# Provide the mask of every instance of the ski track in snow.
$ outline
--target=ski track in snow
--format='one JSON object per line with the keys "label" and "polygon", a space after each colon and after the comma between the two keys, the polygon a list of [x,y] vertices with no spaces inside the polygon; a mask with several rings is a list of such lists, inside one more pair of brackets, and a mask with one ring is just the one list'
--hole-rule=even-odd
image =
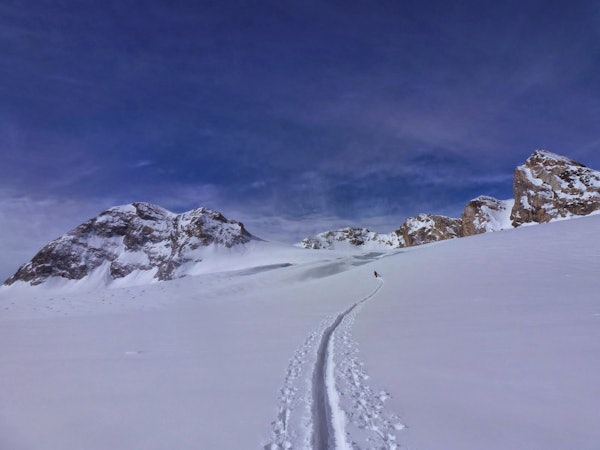
{"label": "ski track in snow", "polygon": [[362,305],[358,304],[343,320],[336,335],[336,345],[341,355],[338,365],[340,376],[340,390],[344,395],[342,401],[348,416],[346,432],[353,438],[351,445],[351,449],[376,449],[395,450],[401,447],[397,441],[397,434],[406,427],[397,415],[385,411],[385,403],[391,396],[387,391],[381,390],[375,391],[368,383],[369,377],[362,363],[358,357],[358,344],[351,338],[351,332],[356,316],[359,312]]}
{"label": "ski track in snow", "polygon": [[[276,420],[273,422],[272,441],[263,448],[270,450],[288,449],[294,447],[293,443],[304,442],[304,446],[308,445],[310,437],[301,431],[311,429],[310,417],[306,412],[310,407],[310,400],[305,394],[310,391],[310,386],[301,387],[302,380],[306,379],[307,365],[307,357],[317,345],[319,337],[327,326],[328,320],[321,323],[318,329],[310,333],[308,337],[296,352],[290,361],[287,369],[284,384],[280,391],[279,400],[280,404]],[[292,424],[292,419],[296,419],[296,423]],[[296,413],[292,418],[292,412]]]}
{"label": "ski track in snow", "polygon": [[[381,449],[392,450],[399,449],[396,433],[405,428],[397,416],[384,412],[384,403],[391,396],[385,391],[376,392],[367,384],[368,376],[358,358],[358,347],[351,337],[351,328],[362,305],[376,295],[383,285],[382,279],[374,291],[335,317],[322,322],[317,330],[313,331],[294,355],[289,364],[284,384],[280,392],[280,403],[277,419],[272,423],[273,427],[271,441],[263,447],[268,450],[297,448],[350,450],[369,449]],[[309,361],[314,363],[312,375],[308,366]]]}

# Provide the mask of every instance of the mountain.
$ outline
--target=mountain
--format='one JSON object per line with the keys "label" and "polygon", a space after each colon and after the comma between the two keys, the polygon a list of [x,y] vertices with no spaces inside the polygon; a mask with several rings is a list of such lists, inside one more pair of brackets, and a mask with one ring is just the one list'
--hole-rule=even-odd
{"label": "mountain", "polygon": [[310,236],[301,241],[298,246],[309,249],[336,249],[336,250],[360,247],[364,249],[375,250],[403,247],[404,243],[403,238],[395,233],[383,234],[373,232],[366,228],[351,227],[347,227],[342,229],[325,232]]}
{"label": "mountain", "polygon": [[584,216],[600,209],[600,172],[593,170],[574,160],[543,150],[536,150],[526,162],[515,170],[514,183],[514,189],[515,203],[511,215],[512,222],[515,227],[527,223],[541,223],[560,218],[567,218],[575,216]]}
{"label": "mountain", "polygon": [[202,261],[206,250],[211,247],[233,248],[257,239],[248,232],[240,222],[227,219],[219,212],[203,208],[199,208],[182,214],[175,214],[158,206],[141,202],[110,208],[43,247],[31,260],[20,268],[5,284],[10,285],[18,281],[23,281],[35,286],[52,278],[79,280],[92,274],[105,277],[108,281],[143,275],[155,280],[167,280],[183,275],[189,267]]}
{"label": "mountain", "polygon": [[[138,284],[158,280],[167,280],[201,272],[199,265],[206,257],[216,264],[215,253],[224,256],[218,267],[232,269],[237,266],[234,257],[221,250],[243,248],[252,241],[261,241],[248,232],[240,222],[228,219],[219,212],[200,208],[178,215],[155,205],[138,202],[109,209],[45,246],[27,263],[4,283],[10,285],[18,281],[36,285],[52,279],[77,280],[92,276],[106,284],[136,280]],[[480,196],[468,202],[460,218],[423,214],[407,218],[399,228],[389,233],[376,233],[366,228],[350,227],[309,236],[296,246],[311,249],[318,249],[378,251],[420,245],[428,243],[517,227],[529,223],[538,223],[590,214],[600,210],[600,172],[595,171],[574,160],[543,150],[536,150],[515,172],[513,189],[515,200],[500,200],[487,196]],[[264,249],[261,264],[287,264],[290,262],[264,256],[275,248]]]}
{"label": "mountain", "polygon": [[489,232],[499,231],[504,229],[508,229],[513,227],[510,221],[510,215],[514,204],[514,200],[499,200],[489,196],[481,196],[470,201],[466,206],[461,216],[462,236],[469,236]]}
{"label": "mountain", "polygon": [[499,200],[489,196],[480,196],[468,202],[460,218],[454,218],[423,213],[409,218],[396,230],[388,234],[375,233],[363,228],[349,228],[317,234],[302,241],[300,245],[306,248],[335,248],[343,245],[364,248],[376,246],[385,249],[414,246],[449,239],[514,228],[529,223],[542,223],[554,220],[588,215],[600,210],[600,172],[593,170],[574,160],[545,150],[536,150],[523,165],[516,168],[513,182],[514,199]]}
{"label": "mountain", "polygon": [[[345,255],[287,247],[284,259],[303,258],[294,265],[269,270],[216,273],[141,286],[91,290],[16,288],[0,288],[0,406],[0,449],[83,450],[311,449],[315,448],[465,450],[593,450],[600,441],[599,412],[600,262],[599,215],[447,241],[444,245],[420,246],[398,254]],[[315,445],[313,438],[321,429],[340,437],[340,445]],[[319,422],[323,408],[337,412]],[[263,241],[243,245],[262,247]]]}
{"label": "mountain", "polygon": [[390,233],[376,233],[366,228],[348,227],[337,230],[329,231],[310,236],[301,241],[298,246],[309,249],[328,249],[332,250],[349,249],[355,249],[359,247],[363,250],[386,250],[405,247],[461,236],[461,220],[437,215],[421,214],[416,217],[408,218],[401,227]]}
{"label": "mountain", "polygon": [[397,230],[394,233],[402,237],[405,247],[454,238],[462,236],[462,227],[460,219],[456,219],[444,216],[427,214],[420,214],[416,217],[411,217],[405,220],[402,226]]}

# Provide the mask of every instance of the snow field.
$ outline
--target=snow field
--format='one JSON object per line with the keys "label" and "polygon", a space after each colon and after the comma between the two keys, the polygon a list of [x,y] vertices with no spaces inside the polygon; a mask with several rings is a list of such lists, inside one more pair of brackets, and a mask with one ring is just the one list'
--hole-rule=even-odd
{"label": "snow field", "polygon": [[375,302],[367,303],[356,320],[354,335],[360,345],[362,361],[368,366],[370,375],[382,385],[391,387],[392,398],[388,400],[389,409],[400,412],[408,428],[401,438],[408,448],[445,449],[594,449],[600,441],[600,413],[597,407],[600,391],[597,381],[600,371],[600,243],[597,238],[600,223],[599,216],[589,217],[449,241],[388,259],[381,271],[386,278],[386,286]]}
{"label": "snow field", "polygon": [[[314,371],[325,332],[340,318],[329,335],[326,356],[330,393],[344,420],[331,422],[350,448],[462,449],[596,449],[600,438],[598,403],[600,364],[600,242],[597,238],[600,220],[597,216],[475,236],[406,249],[394,254],[353,255],[303,250],[265,252],[254,260],[249,253],[235,271],[222,272],[221,261],[213,271],[164,283],[87,291],[72,289],[0,289],[0,448],[13,450],[116,449],[140,450],[262,448],[312,448]],[[372,270],[382,273],[385,284],[369,299],[378,284]]]}

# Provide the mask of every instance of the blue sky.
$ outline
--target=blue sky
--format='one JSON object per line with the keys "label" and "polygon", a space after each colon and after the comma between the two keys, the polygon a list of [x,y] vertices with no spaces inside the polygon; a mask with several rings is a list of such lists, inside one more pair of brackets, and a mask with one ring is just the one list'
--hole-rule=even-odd
{"label": "blue sky", "polygon": [[11,267],[26,261],[40,246],[109,206],[145,200],[178,212],[203,205],[245,222],[252,233],[271,239],[292,242],[310,233],[346,225],[363,225],[379,231],[392,231],[407,217],[422,212],[458,215],[467,201],[481,193],[509,199],[512,193],[512,171],[539,147],[572,157],[594,168],[600,168],[600,3],[576,1],[463,2],[431,1],[145,1],[0,1],[0,209],[0,251],[17,261]]}

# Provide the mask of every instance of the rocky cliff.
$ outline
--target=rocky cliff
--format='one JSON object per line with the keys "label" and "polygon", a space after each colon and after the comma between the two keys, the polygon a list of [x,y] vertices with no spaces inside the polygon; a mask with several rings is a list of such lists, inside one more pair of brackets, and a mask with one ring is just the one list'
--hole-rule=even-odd
{"label": "rocky cliff", "polygon": [[519,166],[515,171],[513,187],[515,202],[511,215],[512,223],[516,227],[524,223],[537,223],[548,222],[553,219],[587,215],[600,209],[600,172],[595,171],[574,160],[543,150],[536,150],[526,161],[524,165]]}
{"label": "rocky cliff", "polygon": [[[202,261],[211,246],[226,248],[242,245],[256,238],[249,234],[240,222],[227,219],[219,212],[201,208],[181,214],[175,214],[157,206],[146,203],[134,203],[111,208],[43,247],[32,260],[20,268],[5,284],[21,281],[36,285],[53,278],[79,280],[94,273],[105,277],[108,282],[142,274],[158,280],[172,279],[185,274],[187,269]],[[499,200],[486,196],[477,197],[467,204],[460,218],[423,214],[409,218],[396,230],[390,233],[376,233],[364,228],[350,227],[318,234],[304,239],[298,246],[312,249],[343,248],[358,248],[364,250],[381,250],[406,247],[515,227],[528,223],[546,222],[555,219],[587,215],[600,210],[600,173],[568,158],[544,150],[537,150],[515,171],[514,184],[515,200]]]}
{"label": "rocky cliff", "polygon": [[389,233],[377,233],[370,231],[366,228],[349,227],[338,230],[330,231],[311,236],[301,241],[298,245],[305,248],[314,249],[338,249],[355,247],[365,250],[386,250],[412,246],[461,236],[461,220],[437,215],[421,214],[416,217],[409,218],[396,231]]}
{"label": "rocky cliff", "polygon": [[491,232],[512,228],[510,221],[510,216],[514,201],[510,200],[500,200],[487,196],[480,196],[468,202],[461,216],[462,228],[462,236],[469,236],[482,233]]}
{"label": "rocky cliff", "polygon": [[243,244],[255,238],[247,232],[242,223],[225,218],[221,213],[203,208],[196,209],[182,214],[175,214],[157,206],[146,203],[134,203],[127,205],[111,208],[43,247],[29,262],[22,267],[4,283],[10,285],[17,281],[23,281],[35,285],[54,277],[72,280],[79,280],[97,270],[104,270],[108,279],[119,279],[140,271],[149,272],[155,279],[162,280],[178,277],[178,269],[184,264],[201,262],[203,249],[211,245],[228,247]]}
{"label": "rocky cliff", "polygon": [[507,229],[517,227],[525,223],[535,223],[546,222],[556,219],[587,215],[600,210],[600,172],[593,170],[574,160],[543,150],[536,150],[526,161],[524,165],[516,167],[513,187],[515,198],[508,200],[500,200],[487,196],[480,196],[468,202],[460,218],[423,214],[408,219],[394,232],[387,234],[375,233],[363,228],[349,228],[320,234],[302,241],[302,246],[309,248],[331,248],[334,242],[344,242],[349,245],[363,247],[368,243],[377,243],[384,248],[408,247],[425,243]]}
{"label": "rocky cliff", "polygon": [[397,235],[404,241],[406,247],[408,247],[462,236],[462,227],[461,220],[444,216],[425,214],[420,214],[416,217],[407,218],[402,226],[394,232]]}
{"label": "rocky cliff", "polygon": [[326,232],[307,237],[298,244],[301,247],[309,249],[339,249],[344,246],[353,246],[371,250],[403,247],[404,243],[401,237],[393,233],[385,234],[377,233],[373,232],[366,228],[350,227]]}

